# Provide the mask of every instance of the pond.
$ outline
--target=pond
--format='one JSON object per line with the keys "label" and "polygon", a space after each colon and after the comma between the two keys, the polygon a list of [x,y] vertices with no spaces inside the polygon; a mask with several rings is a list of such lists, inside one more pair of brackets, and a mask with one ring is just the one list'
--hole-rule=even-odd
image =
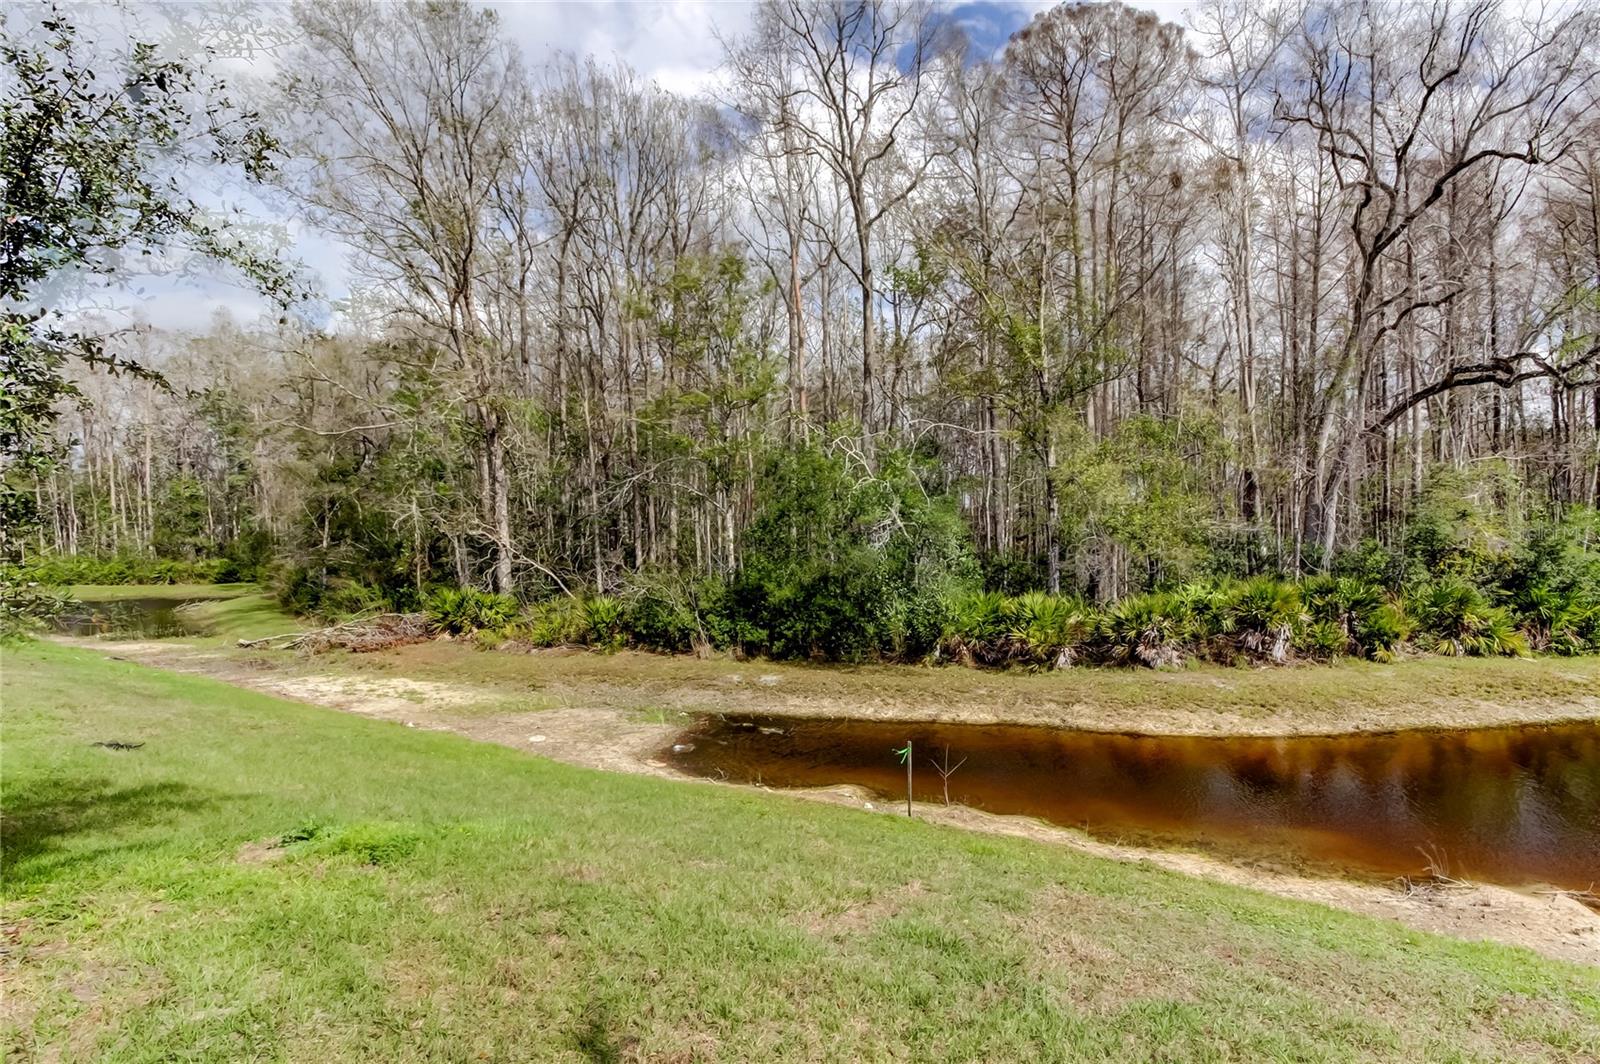
{"label": "pond", "polygon": [[887,800],[904,801],[907,779],[895,749],[913,741],[915,798],[930,802],[945,801],[945,782],[934,762],[949,764],[948,801],[1002,814],[1022,814],[1085,830],[1097,838],[1152,845],[1179,845],[1309,870],[1367,877],[1446,875],[1517,886],[1541,884],[1586,891],[1600,880],[1600,724],[1287,738],[1149,737],[1021,726],[878,722],[772,717],[704,717],[661,757],[687,773],[785,788],[857,783]]}
{"label": "pond", "polygon": [[160,638],[200,633],[204,626],[186,616],[184,607],[199,602],[214,600],[222,596],[165,596],[155,595],[91,602],[77,602],[57,618],[54,627],[63,634],[112,638]]}

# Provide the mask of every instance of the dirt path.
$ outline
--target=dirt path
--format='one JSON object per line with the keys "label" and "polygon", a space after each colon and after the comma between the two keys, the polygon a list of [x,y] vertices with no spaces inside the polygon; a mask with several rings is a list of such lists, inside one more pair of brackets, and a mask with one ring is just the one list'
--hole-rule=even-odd
{"label": "dirt path", "polygon": [[[656,757],[688,722],[688,712],[662,709],[653,713],[583,704],[528,709],[506,704],[504,692],[491,687],[408,677],[295,670],[182,642],[113,642],[62,640],[119,658],[175,671],[205,675],[246,688],[415,727],[456,733],[585,767],[651,775],[710,786],[738,786],[682,776]],[[1390,886],[1297,875],[1235,863],[1206,855],[1113,844],[1027,817],[994,815],[973,809],[918,803],[915,815],[931,822],[1062,845],[1105,858],[1145,862],[1169,870],[1393,920],[1420,930],[1526,947],[1555,958],[1600,966],[1600,914],[1567,896],[1526,893],[1492,885],[1462,884],[1404,891]],[[892,816],[901,811],[852,786],[781,792]]]}

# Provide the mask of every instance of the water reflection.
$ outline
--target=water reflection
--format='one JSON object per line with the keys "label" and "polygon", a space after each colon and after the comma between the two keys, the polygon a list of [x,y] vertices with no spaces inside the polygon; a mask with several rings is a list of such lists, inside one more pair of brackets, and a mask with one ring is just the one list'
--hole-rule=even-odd
{"label": "water reflection", "polygon": [[161,638],[195,633],[200,627],[185,616],[183,606],[209,599],[190,596],[179,597],[144,596],[98,602],[78,602],[56,619],[54,628],[63,634],[120,638]]}
{"label": "water reflection", "polygon": [[677,743],[694,747],[662,754],[683,771],[784,787],[856,783],[887,797],[904,796],[904,770],[888,752],[911,738],[917,751],[916,796],[925,802],[942,799],[942,783],[929,760],[948,746],[952,761],[968,760],[950,779],[951,800],[1000,813],[1021,813],[1087,829],[1100,836],[1180,843],[1382,876],[1421,874],[1432,859],[1451,875],[1517,885],[1537,882],[1584,890],[1600,880],[1600,724],[1313,738],[1219,738],[1126,736],[1019,726],[940,725],[747,717],[705,719]]}

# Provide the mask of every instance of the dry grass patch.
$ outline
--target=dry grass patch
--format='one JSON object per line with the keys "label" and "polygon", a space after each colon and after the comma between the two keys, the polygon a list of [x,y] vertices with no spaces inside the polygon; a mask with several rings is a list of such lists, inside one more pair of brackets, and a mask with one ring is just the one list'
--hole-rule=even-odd
{"label": "dry grass patch", "polygon": [[1364,662],[1263,669],[1198,667],[1167,672],[1082,667],[1053,673],[987,672],[953,666],[828,666],[677,657],[626,651],[610,654],[574,651],[532,654],[475,650],[458,642],[439,640],[367,655],[327,655],[316,659],[325,670],[353,676],[399,676],[478,688],[485,693],[536,705],[597,706],[635,711],[761,713],[868,718],[1027,723],[1168,734],[1307,734],[1586,719],[1600,716],[1600,659],[1419,659],[1386,666]]}
{"label": "dry grass patch", "polygon": [[921,880],[913,880],[862,902],[848,905],[836,910],[801,914],[800,924],[810,933],[827,937],[840,938],[867,932],[883,921],[895,917],[912,905],[928,891]]}

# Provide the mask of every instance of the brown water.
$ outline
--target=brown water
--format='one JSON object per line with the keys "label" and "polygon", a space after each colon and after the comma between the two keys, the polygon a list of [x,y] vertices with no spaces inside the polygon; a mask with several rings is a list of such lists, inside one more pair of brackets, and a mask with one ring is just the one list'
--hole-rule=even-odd
{"label": "brown water", "polygon": [[78,602],[56,619],[55,629],[66,634],[81,636],[99,636],[107,638],[161,638],[197,633],[202,627],[186,617],[182,607],[193,603],[212,600],[220,596],[169,596],[153,595],[94,602]]}
{"label": "brown water", "polygon": [[913,740],[915,795],[919,801],[942,802],[945,787],[930,758],[964,763],[948,777],[950,801],[998,813],[1031,815],[1109,839],[1182,845],[1327,871],[1382,877],[1425,874],[1431,865],[1453,876],[1512,885],[1548,884],[1579,890],[1600,882],[1600,724],[1292,738],[1145,737],[1008,725],[915,724],[765,717],[705,717],[661,757],[690,774],[784,787],[860,784],[888,800],[905,801],[905,770],[893,750]]}

